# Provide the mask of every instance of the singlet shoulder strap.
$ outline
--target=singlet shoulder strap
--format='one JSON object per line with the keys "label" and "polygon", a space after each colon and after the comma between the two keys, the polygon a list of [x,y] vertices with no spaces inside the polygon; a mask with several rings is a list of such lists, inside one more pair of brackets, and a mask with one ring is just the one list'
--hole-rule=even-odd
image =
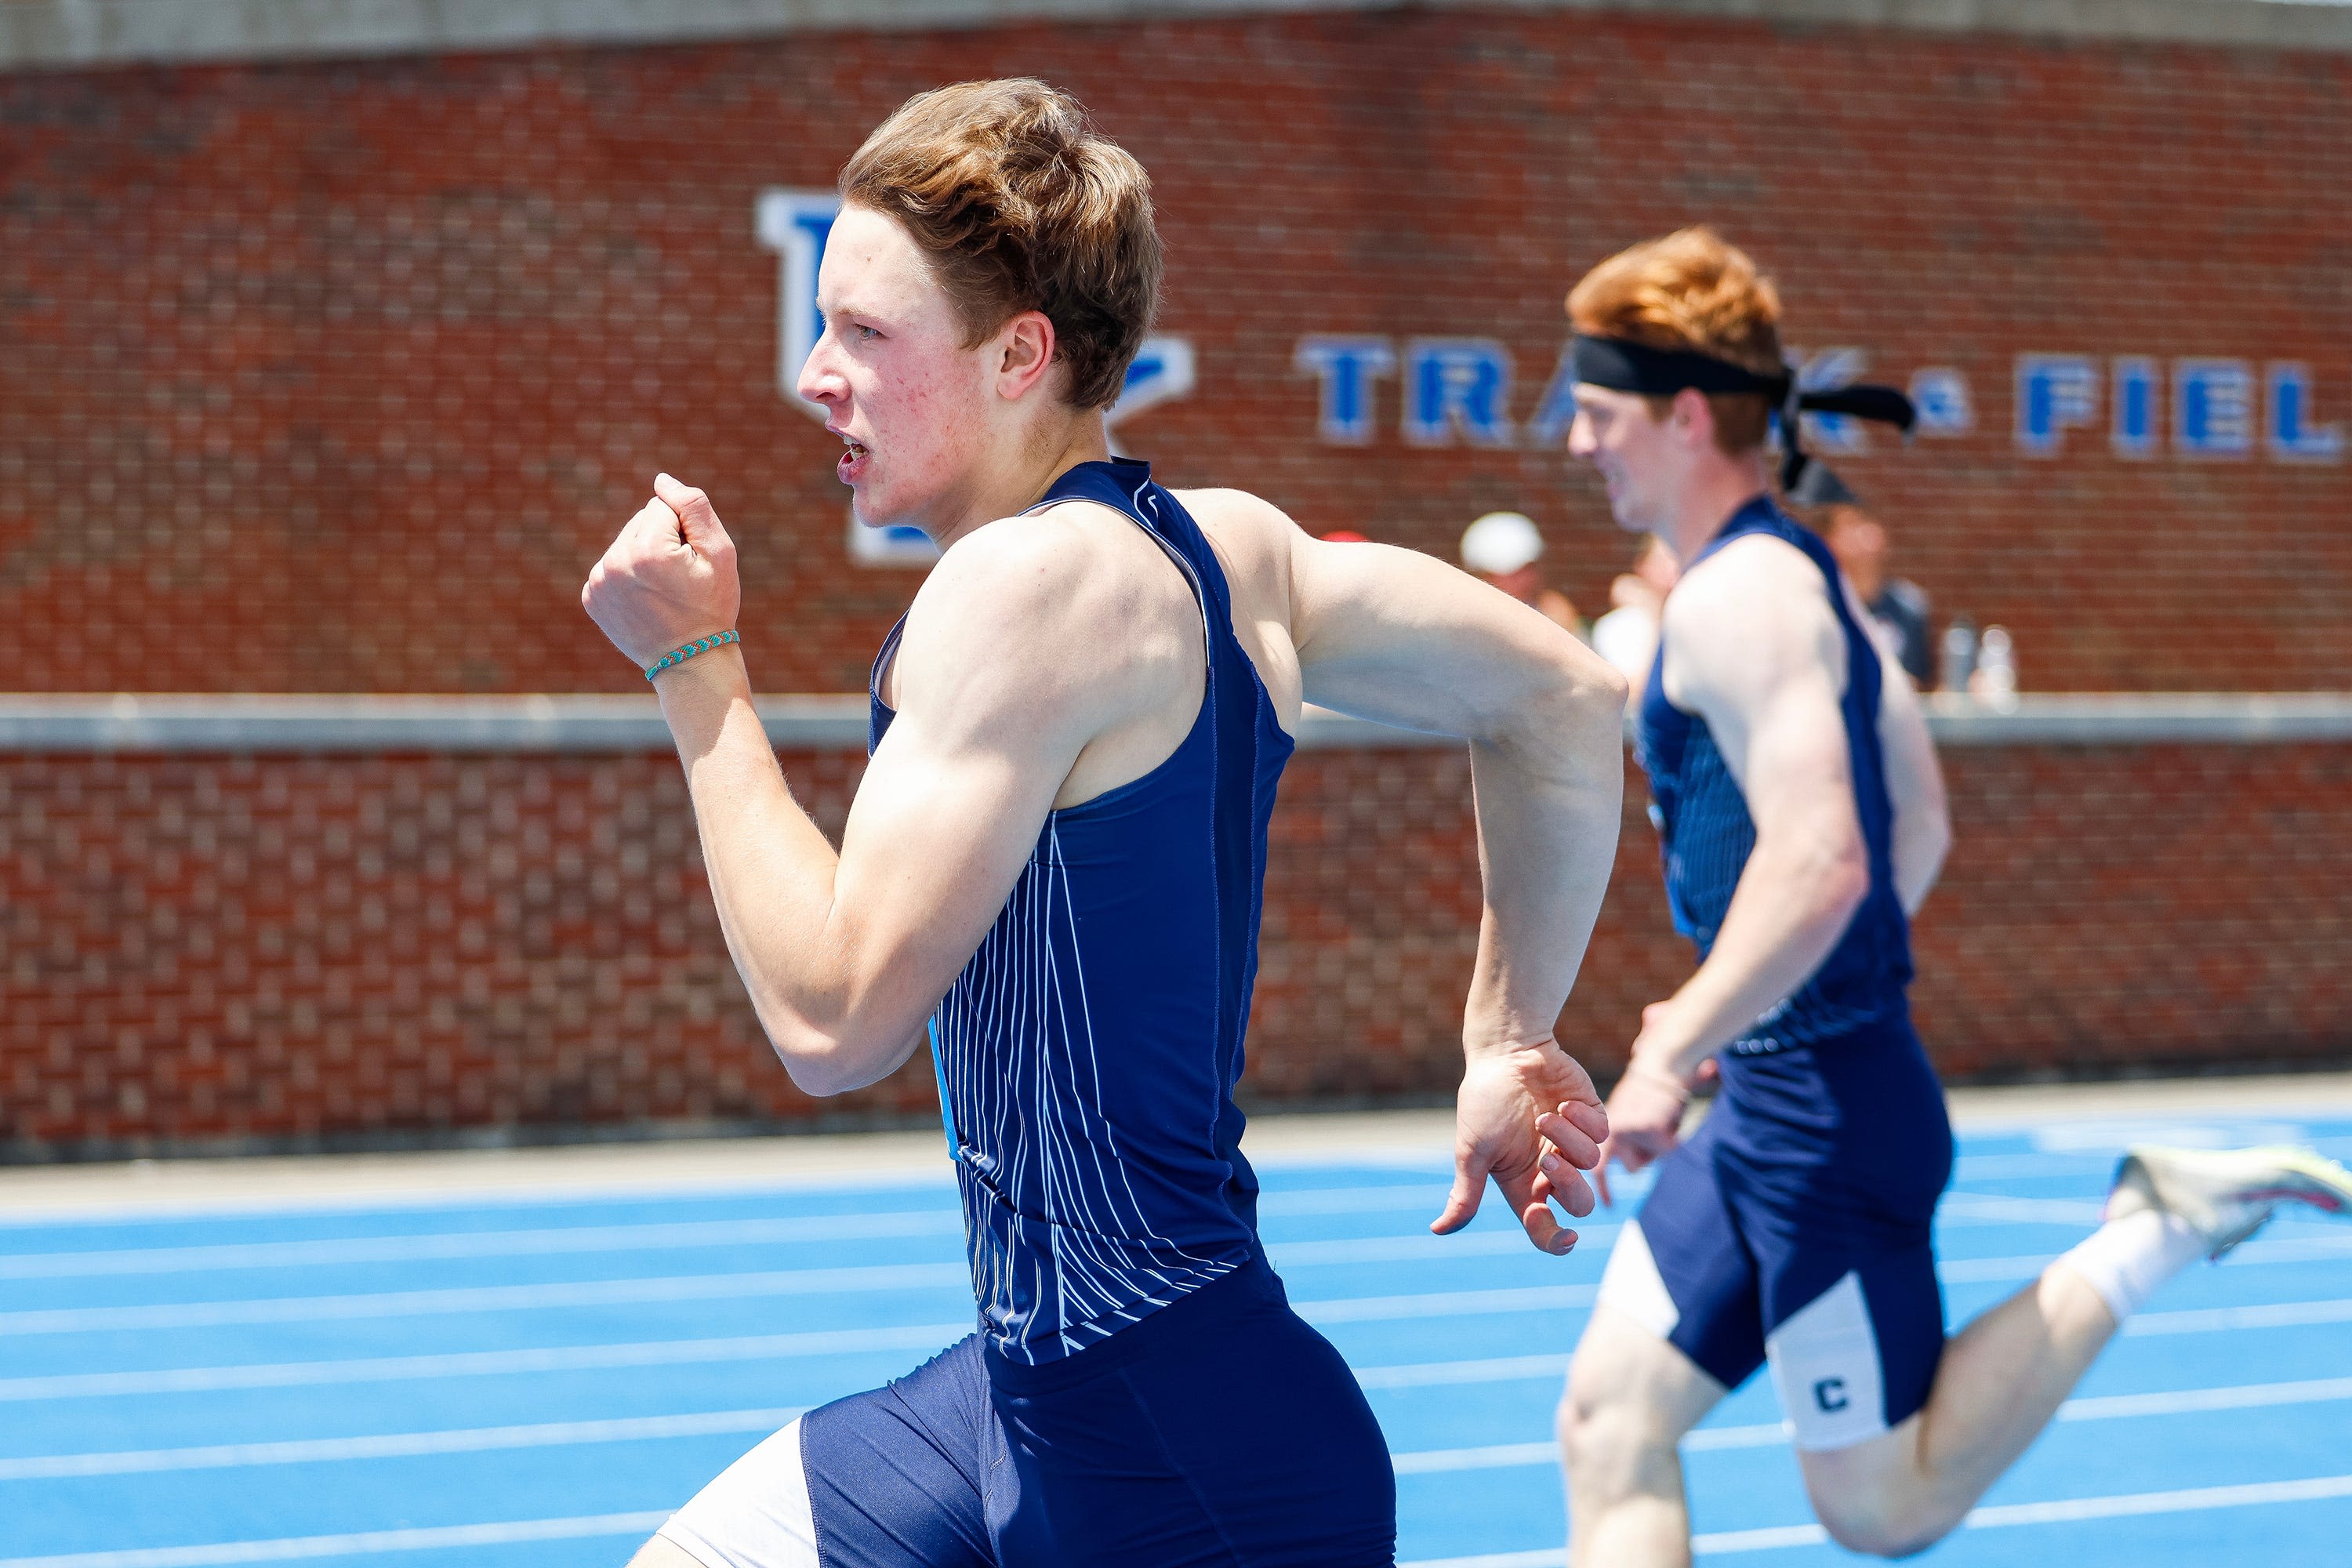
{"label": "singlet shoulder strap", "polygon": [[1031,515],[1056,505],[1081,500],[1101,505],[1126,516],[1156,542],[1184,574],[1202,614],[1205,643],[1213,656],[1217,648],[1220,613],[1228,613],[1223,578],[1197,524],[1151,479],[1150,464],[1133,459],[1115,458],[1079,464],[1061,476],[1042,498],[1020,515]]}
{"label": "singlet shoulder strap", "polygon": [[[1850,641],[1868,649],[1877,646],[1855,617],[1844,590],[1842,571],[1823,540],[1792,518],[1767,496],[1759,495],[1742,506],[1683,570],[1685,574],[1738,539],[1760,534],[1777,538],[1804,554],[1822,574],[1832,613]],[[1662,635],[1654,670],[1662,697],[1665,647]]]}

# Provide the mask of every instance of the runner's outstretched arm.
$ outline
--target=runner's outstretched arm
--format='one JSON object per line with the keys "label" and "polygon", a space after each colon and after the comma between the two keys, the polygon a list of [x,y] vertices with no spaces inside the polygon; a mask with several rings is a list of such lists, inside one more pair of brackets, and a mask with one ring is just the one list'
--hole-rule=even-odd
{"label": "runner's outstretched arm", "polygon": [[[1554,1040],[1554,1031],[1590,938],[1614,858],[1622,806],[1623,678],[1548,617],[1441,562],[1415,552],[1364,543],[1328,544],[1294,531],[1290,562],[1294,628],[1307,700],[1340,711],[1424,731],[1458,735],[1470,742],[1485,904],[1465,1024],[1465,1071],[1458,1103],[1455,1187],[1433,1230],[1454,1231],[1473,1218],[1490,1174],[1538,1247],[1558,1254],[1574,1244],[1545,1202],[1555,1192],[1572,1215],[1590,1214],[1593,1198],[1578,1167],[1591,1167],[1607,1127],[1589,1076]],[[1570,1127],[1549,1155],[1535,1130],[1536,1116],[1565,1108]]]}

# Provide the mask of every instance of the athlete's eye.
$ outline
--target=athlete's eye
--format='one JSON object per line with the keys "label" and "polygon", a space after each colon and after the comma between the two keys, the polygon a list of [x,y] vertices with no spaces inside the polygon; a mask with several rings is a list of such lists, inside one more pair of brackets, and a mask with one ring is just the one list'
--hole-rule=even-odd
{"label": "athlete's eye", "polygon": [[853,329],[856,335],[856,341],[863,342],[877,340],[880,335],[877,330],[866,325],[855,325]]}

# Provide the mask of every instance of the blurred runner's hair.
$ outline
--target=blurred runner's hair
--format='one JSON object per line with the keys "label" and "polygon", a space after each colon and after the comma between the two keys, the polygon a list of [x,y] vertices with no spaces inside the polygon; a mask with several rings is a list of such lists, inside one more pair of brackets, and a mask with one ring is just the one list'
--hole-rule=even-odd
{"label": "blurred runner's hair", "polygon": [[[1592,268],[1568,296],[1567,308],[1574,331],[1593,336],[1630,340],[1653,349],[1702,353],[1761,375],[1779,375],[1784,368],[1778,330],[1781,306],[1776,287],[1747,254],[1707,226],[1695,226],[1626,248]],[[1713,412],[1717,445],[1733,457],[1761,447],[1769,435],[1772,402],[1759,393],[1705,394]],[[1670,396],[1644,396],[1654,417],[1664,418],[1673,402]]]}

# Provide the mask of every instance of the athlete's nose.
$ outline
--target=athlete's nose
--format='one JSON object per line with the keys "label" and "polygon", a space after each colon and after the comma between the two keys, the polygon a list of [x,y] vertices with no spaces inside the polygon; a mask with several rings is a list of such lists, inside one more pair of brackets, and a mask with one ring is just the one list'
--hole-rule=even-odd
{"label": "athlete's nose", "polygon": [[834,364],[832,356],[833,334],[828,326],[813,347],[800,372],[795,387],[798,395],[806,400],[829,405],[844,400],[847,396],[846,380]]}

